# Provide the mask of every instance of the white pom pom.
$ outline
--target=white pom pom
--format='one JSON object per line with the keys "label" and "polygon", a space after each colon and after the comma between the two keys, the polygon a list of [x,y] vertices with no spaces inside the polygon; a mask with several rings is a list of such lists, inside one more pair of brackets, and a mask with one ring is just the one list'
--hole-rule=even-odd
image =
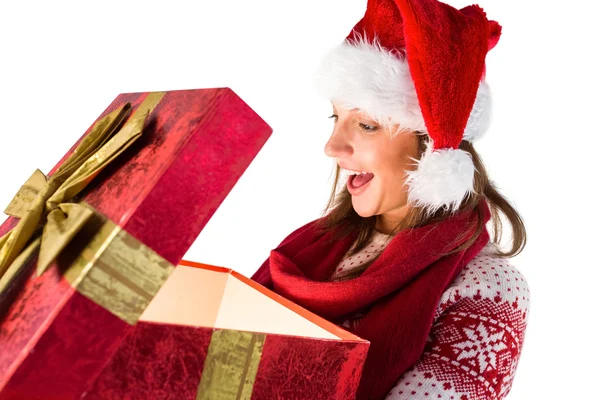
{"label": "white pom pom", "polygon": [[426,151],[420,160],[411,157],[419,167],[413,171],[406,171],[408,176],[406,182],[409,187],[407,200],[415,206],[425,208],[428,216],[433,215],[439,208],[451,209],[453,213],[458,210],[464,198],[473,191],[473,186],[475,169],[470,153],[460,149],[444,149],[432,150],[433,142],[429,140]]}

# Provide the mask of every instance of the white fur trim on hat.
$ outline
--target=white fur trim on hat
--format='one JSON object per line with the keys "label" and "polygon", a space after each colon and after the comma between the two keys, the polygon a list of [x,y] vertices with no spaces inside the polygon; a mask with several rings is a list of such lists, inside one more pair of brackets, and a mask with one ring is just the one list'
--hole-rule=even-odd
{"label": "white fur trim on hat", "polygon": [[[382,47],[376,38],[371,44],[364,36],[357,35],[355,40],[346,40],[326,54],[313,77],[313,83],[318,92],[324,97],[346,109],[359,108],[381,125],[399,124],[401,128],[428,132],[421,112],[415,87],[407,63],[402,54]],[[491,100],[488,85],[484,82],[480,82],[477,96],[462,139],[472,141],[482,136],[489,125]]]}
{"label": "white fur trim on hat", "polygon": [[316,72],[313,78],[313,83],[322,96],[338,103],[346,109],[358,108],[365,111],[368,115],[382,125],[400,124],[414,129],[425,130],[425,125],[420,109],[414,84],[410,76],[408,65],[392,52],[380,46],[377,41],[370,43],[358,35],[359,40],[351,42],[345,41],[327,54],[323,59],[320,67]]}
{"label": "white fur trim on hat", "polygon": [[433,150],[433,141],[429,140],[427,144],[427,149],[419,161],[411,156],[412,160],[417,162],[417,169],[413,171],[407,170],[408,202],[415,206],[425,208],[428,216],[433,215],[439,208],[451,209],[453,213],[458,210],[464,198],[473,191],[475,169],[470,153],[460,149],[441,149]]}
{"label": "white fur trim on hat", "polygon": [[480,81],[478,90],[474,104],[469,116],[463,137],[463,140],[474,142],[475,140],[480,139],[490,126],[492,109],[492,100],[489,85],[484,81]]}

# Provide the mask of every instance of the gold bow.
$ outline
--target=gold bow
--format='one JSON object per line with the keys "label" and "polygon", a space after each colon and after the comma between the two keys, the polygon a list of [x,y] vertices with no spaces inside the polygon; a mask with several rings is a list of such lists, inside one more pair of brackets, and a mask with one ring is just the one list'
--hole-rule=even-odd
{"label": "gold bow", "polygon": [[[132,144],[141,134],[151,107],[138,107],[129,120],[119,129],[122,123],[130,113],[131,104],[127,103],[98,121],[71,154],[49,179],[38,169],[31,176],[18,192],[4,213],[21,219],[11,231],[0,237],[0,295],[4,291],[38,247],[40,248],[37,269],[38,276],[42,274],[94,213],[92,209],[80,204],[68,202],[79,193],[115,158]],[[43,224],[43,231],[40,238],[39,229]],[[35,238],[27,245],[33,236]]]}

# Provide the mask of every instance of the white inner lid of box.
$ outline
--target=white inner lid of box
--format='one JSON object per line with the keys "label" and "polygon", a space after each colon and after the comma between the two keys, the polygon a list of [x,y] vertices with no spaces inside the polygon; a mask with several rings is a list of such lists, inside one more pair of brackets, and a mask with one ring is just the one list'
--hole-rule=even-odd
{"label": "white inner lid of box", "polygon": [[220,272],[206,269],[178,265],[143,313],[138,321],[156,322],[237,330],[330,339],[341,339],[335,335],[257,290],[229,273]]}

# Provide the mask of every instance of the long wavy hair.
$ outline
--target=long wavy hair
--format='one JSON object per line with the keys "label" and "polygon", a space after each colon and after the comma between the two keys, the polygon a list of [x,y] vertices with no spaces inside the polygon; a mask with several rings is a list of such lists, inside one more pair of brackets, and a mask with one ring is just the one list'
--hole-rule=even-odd
{"label": "long wavy hair", "polygon": [[[494,255],[501,257],[514,257],[522,251],[526,243],[526,229],[522,218],[515,208],[500,192],[488,175],[483,162],[471,143],[463,140],[459,147],[471,155],[475,167],[474,186],[474,192],[464,198],[458,212],[465,210],[471,211],[477,208],[478,216],[475,233],[465,242],[443,256],[461,251],[471,246],[484,227],[484,216],[478,206],[482,198],[486,199],[490,208],[493,231],[492,241],[499,245],[502,238],[503,228],[500,213],[504,214],[511,226],[511,248],[504,253],[498,245]],[[358,239],[348,255],[356,254],[367,245],[375,230],[376,216],[364,217],[357,214],[353,207],[351,196],[345,185],[339,190],[340,167],[336,165],[333,186],[328,202],[322,213],[322,221],[321,228],[325,230],[336,228],[340,238],[358,229]],[[425,208],[411,205],[406,215],[392,232],[392,236],[402,230],[425,226],[445,219],[452,215],[452,211],[441,208],[432,215],[427,215]],[[413,131],[419,138],[419,159],[427,148],[428,135],[422,131]],[[361,267],[360,271],[354,270],[352,275],[359,274],[378,257],[375,257],[370,263]],[[464,237],[457,241],[462,241]]]}

